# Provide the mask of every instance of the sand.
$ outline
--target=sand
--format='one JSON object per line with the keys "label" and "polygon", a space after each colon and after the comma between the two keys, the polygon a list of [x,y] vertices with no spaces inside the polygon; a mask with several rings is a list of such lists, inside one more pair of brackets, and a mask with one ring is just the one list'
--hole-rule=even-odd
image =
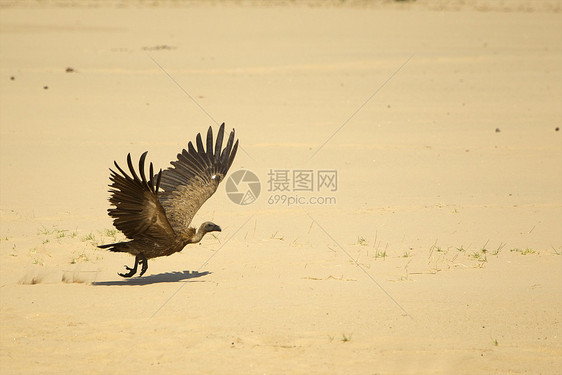
{"label": "sand", "polygon": [[[463,2],[276,2],[275,6],[256,2],[51,2],[0,2],[0,374],[116,373],[219,374],[559,374],[562,370],[562,132],[555,130],[562,125],[562,5],[560,1]],[[131,152],[136,159],[145,151],[157,167],[165,168],[196,134],[224,121],[228,130],[235,128],[242,147],[231,170],[250,169],[261,181],[261,195],[250,205],[231,203],[222,185],[193,220],[195,225],[211,219],[224,230],[170,257],[152,260],[146,276],[125,280],[117,275],[134,258],[97,249],[96,245],[124,239],[108,218],[108,168]],[[312,191],[275,191],[270,189],[284,171],[337,172],[337,189],[314,186]]]}

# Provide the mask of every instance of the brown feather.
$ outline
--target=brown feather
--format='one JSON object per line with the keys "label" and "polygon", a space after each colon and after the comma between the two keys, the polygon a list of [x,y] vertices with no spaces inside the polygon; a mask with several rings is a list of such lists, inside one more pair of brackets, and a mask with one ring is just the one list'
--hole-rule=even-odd
{"label": "brown feather", "polygon": [[[157,193],[151,180],[150,185],[146,180],[144,169],[145,152],[141,158],[139,164],[139,168],[142,180],[139,178],[135,171],[129,153],[127,161],[132,177],[122,170],[115,161],[115,165],[121,173],[121,175],[111,170],[111,174],[110,178],[113,182],[110,186],[112,195],[109,202],[116,207],[108,210],[109,215],[114,218],[114,226],[121,231],[130,239],[136,239],[140,237],[146,237],[150,239],[161,241],[169,241],[175,237],[175,233],[168,221],[164,210],[157,197]],[[160,179],[161,171],[157,179]]]}
{"label": "brown feather", "polygon": [[237,145],[232,149],[233,142],[235,134],[234,129],[230,134],[226,148],[221,153],[220,149],[224,135],[224,124],[222,124],[217,134],[217,142],[213,147],[213,134],[211,126],[207,132],[206,143],[206,148],[204,147],[201,134],[197,134],[196,141],[197,150],[190,141],[187,149],[179,153],[177,161],[171,162],[172,166],[162,172],[162,186],[164,190],[159,198],[165,210],[171,225],[179,236],[187,229],[196,213],[204,203],[216,190],[220,182],[226,175],[235,156]]}

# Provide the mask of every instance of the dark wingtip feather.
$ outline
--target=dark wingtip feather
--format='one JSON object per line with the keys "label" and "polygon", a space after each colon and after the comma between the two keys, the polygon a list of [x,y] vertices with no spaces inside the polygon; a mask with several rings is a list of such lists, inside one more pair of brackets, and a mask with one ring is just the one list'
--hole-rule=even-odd
{"label": "dark wingtip feather", "polygon": [[217,162],[220,160],[220,155],[222,147],[223,140],[224,134],[225,123],[223,122],[219,129],[215,145],[214,157],[214,161]]}
{"label": "dark wingtip feather", "polygon": [[208,158],[211,159],[212,159],[213,151],[213,133],[212,128],[210,125],[207,133],[206,148],[206,153]]}
{"label": "dark wingtip feather", "polygon": [[130,152],[127,157],[127,163],[129,167],[129,168],[134,180],[137,181],[139,180],[139,178],[136,173],[133,166],[131,157]]}
{"label": "dark wingtip feather", "polygon": [[221,155],[221,164],[223,164],[228,161],[228,160],[231,150],[233,144],[234,136],[234,131],[232,131],[229,136],[226,147],[225,148],[222,152]]}
{"label": "dark wingtip feather", "polygon": [[149,176],[150,174],[149,186],[152,191],[154,191],[154,178],[153,167],[153,163],[151,162],[149,166]]}
{"label": "dark wingtip feather", "polygon": [[[126,173],[124,171],[117,163],[118,162],[114,161],[114,164],[116,167],[124,177],[125,178],[128,180],[130,180],[131,179],[129,175]],[[112,171],[116,175],[117,175],[116,173]]]}
{"label": "dark wingtip feather", "polygon": [[203,155],[205,152],[202,140],[201,133],[198,133],[196,137],[196,140],[197,150],[200,155]]}
{"label": "dark wingtip feather", "polygon": [[139,162],[139,169],[142,183],[148,186],[148,182],[144,171],[145,161],[148,151],[145,151],[141,156]]}
{"label": "dark wingtip feather", "polygon": [[156,183],[155,192],[156,196],[158,193],[158,192],[161,180],[162,173],[162,169],[159,170],[161,171],[159,171]]}
{"label": "dark wingtip feather", "polygon": [[229,170],[233,162],[236,155],[239,142],[237,139],[236,142],[233,147],[231,152],[227,167],[225,173]]}

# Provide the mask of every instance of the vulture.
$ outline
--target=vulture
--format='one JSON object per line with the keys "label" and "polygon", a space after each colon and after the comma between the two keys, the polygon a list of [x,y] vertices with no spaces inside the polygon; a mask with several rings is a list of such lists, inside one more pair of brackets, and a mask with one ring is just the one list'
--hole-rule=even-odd
{"label": "vulture", "polygon": [[108,209],[109,216],[113,218],[113,225],[127,237],[129,241],[97,246],[115,252],[125,252],[135,256],[134,267],[125,266],[127,273],[119,273],[121,277],[129,278],[136,274],[138,265],[141,265],[140,277],[148,270],[148,259],[170,255],[180,251],[188,244],[200,242],[206,233],[221,230],[220,226],[208,221],[202,223],[198,229],[189,226],[193,218],[204,202],[212,196],[232,165],[238,146],[238,139],[234,144],[235,130],[231,132],[223,149],[224,122],[220,127],[214,142],[212,127],[209,127],[205,146],[200,133],[196,137],[196,147],[189,141],[187,150],[183,149],[177,156],[177,160],[171,162],[172,167],[154,174],[152,162],[150,163],[148,178],[145,172],[146,151],[140,156],[138,173],[136,172],[129,153],[127,159],[130,176],[114,161],[118,173],[110,168],[110,203],[113,207]]}

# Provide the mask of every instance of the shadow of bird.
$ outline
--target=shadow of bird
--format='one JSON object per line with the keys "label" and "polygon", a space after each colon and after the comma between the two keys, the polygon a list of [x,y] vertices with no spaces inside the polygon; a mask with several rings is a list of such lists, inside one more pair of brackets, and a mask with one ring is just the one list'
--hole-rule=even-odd
{"label": "shadow of bird", "polygon": [[139,286],[160,283],[166,283],[177,282],[202,277],[211,273],[207,271],[203,272],[193,271],[184,271],[182,272],[169,272],[146,276],[142,278],[130,278],[112,281],[106,281],[92,282],[92,285],[101,286]]}

